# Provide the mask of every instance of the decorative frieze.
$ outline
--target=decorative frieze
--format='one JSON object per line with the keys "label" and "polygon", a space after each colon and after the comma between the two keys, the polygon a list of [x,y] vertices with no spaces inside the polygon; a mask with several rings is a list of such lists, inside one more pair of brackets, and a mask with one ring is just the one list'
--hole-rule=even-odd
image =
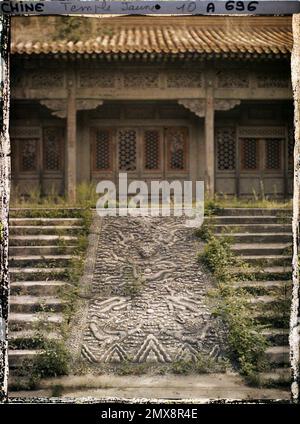
{"label": "decorative frieze", "polygon": [[79,70],[78,81],[78,86],[82,88],[98,87],[101,88],[114,88],[116,83],[115,73],[110,71],[104,71],[100,69],[95,69],[93,70],[89,69]]}
{"label": "decorative frieze", "polygon": [[167,74],[167,87],[170,88],[193,88],[202,87],[202,74],[198,72],[195,72],[187,70],[184,70],[176,72],[171,72]]}
{"label": "decorative frieze", "polygon": [[219,72],[217,78],[218,83],[217,83],[219,88],[248,88],[249,86],[249,74],[247,71],[235,69],[229,69],[231,70],[227,70],[221,71]]}
{"label": "decorative frieze", "polygon": [[289,79],[287,74],[283,73],[277,73],[263,72],[262,74],[260,71],[257,75],[257,87],[260,88],[287,88],[289,85]]}
{"label": "decorative frieze", "polygon": [[65,75],[62,71],[58,70],[53,70],[52,68],[50,73],[46,70],[40,69],[38,71],[34,72],[31,73],[31,87],[34,88],[40,88],[44,89],[55,88],[63,88],[64,86],[64,75]]}
{"label": "decorative frieze", "polygon": [[124,73],[123,82],[124,88],[158,88],[159,86],[159,76],[158,72],[146,71],[144,72],[126,72]]}

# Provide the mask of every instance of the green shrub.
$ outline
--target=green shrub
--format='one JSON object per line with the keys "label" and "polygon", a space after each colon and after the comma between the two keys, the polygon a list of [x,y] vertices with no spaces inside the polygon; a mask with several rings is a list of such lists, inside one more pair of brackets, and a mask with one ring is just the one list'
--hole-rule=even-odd
{"label": "green shrub", "polygon": [[[243,262],[234,255],[231,249],[231,239],[223,235],[216,237],[211,234],[202,254],[198,255],[199,261],[203,264],[211,271],[215,278],[217,283],[217,288],[213,291],[212,295],[215,305],[214,315],[221,317],[228,330],[228,342],[231,353],[231,358],[238,366],[242,374],[248,378],[253,382],[257,378],[257,373],[266,368],[267,364],[265,351],[269,343],[262,334],[262,326],[257,323],[253,317],[253,312],[249,306],[249,295],[244,289],[234,288],[231,284],[235,279],[232,269],[237,266],[246,266]],[[251,275],[246,277],[251,279]]]}

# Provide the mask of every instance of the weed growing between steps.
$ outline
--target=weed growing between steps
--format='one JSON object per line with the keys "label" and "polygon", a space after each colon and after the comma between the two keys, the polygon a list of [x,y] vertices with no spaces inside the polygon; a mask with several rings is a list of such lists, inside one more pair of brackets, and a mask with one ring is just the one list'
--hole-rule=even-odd
{"label": "weed growing between steps", "polygon": [[199,260],[215,277],[217,284],[217,288],[211,292],[212,299],[215,305],[215,314],[221,318],[227,327],[228,331],[228,341],[231,352],[231,358],[237,365],[242,375],[244,375],[249,383],[254,384],[259,384],[259,373],[267,368],[267,363],[265,351],[269,344],[265,337],[262,334],[263,327],[257,324],[253,316],[253,311],[249,306],[249,294],[243,289],[233,287],[232,283],[235,279],[232,269],[236,267],[242,267],[244,264],[231,252],[231,242],[229,238],[222,235],[217,237],[213,235],[211,228],[204,230],[206,242],[203,253],[198,256]]}
{"label": "weed growing between steps", "polygon": [[229,196],[225,194],[219,193],[215,195],[214,199],[211,199],[206,202],[209,208],[214,208],[216,211],[225,208],[258,208],[281,209],[292,209],[292,199],[288,200],[283,200],[273,199],[263,194],[259,195],[255,191],[251,197],[243,198],[239,198],[235,196]]}
{"label": "weed growing between steps", "polygon": [[[73,315],[80,301],[79,281],[83,271],[85,254],[88,243],[88,236],[92,218],[92,212],[89,207],[82,207],[81,204],[79,208],[61,209],[57,207],[46,209],[26,209],[21,212],[13,211],[18,217],[37,218],[80,218],[81,229],[76,229],[76,243],[72,248],[71,254],[74,256],[66,266],[64,272],[57,276],[54,271],[45,276],[49,281],[59,279],[63,280],[66,284],[61,286],[59,290],[58,295],[63,303],[63,320],[62,324],[57,324],[55,330],[55,338],[51,334],[51,328],[47,322],[47,314],[55,311],[48,308],[44,308],[42,304],[39,305],[39,319],[34,325],[34,334],[31,338],[16,339],[10,342],[10,349],[18,349],[39,350],[40,352],[31,359],[24,360],[21,366],[18,370],[18,378],[10,388],[17,390],[36,389],[39,385],[40,378],[54,377],[65,375],[71,372],[71,357],[66,346],[66,342],[69,332],[69,326]],[[60,254],[64,254],[65,249],[68,244],[58,231],[59,238],[58,242]],[[50,262],[48,266],[51,269],[53,265]]]}

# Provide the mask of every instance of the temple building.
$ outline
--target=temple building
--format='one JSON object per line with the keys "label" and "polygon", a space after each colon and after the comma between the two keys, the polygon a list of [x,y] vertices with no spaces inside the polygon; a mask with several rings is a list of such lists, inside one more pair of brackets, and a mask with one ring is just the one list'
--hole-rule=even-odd
{"label": "temple building", "polygon": [[76,186],[82,182],[117,181],[119,172],[127,172],[129,180],[194,180],[204,180],[207,192],[242,197],[264,194],[271,197],[288,198],[292,192],[293,140],[293,110],[290,74],[290,55],[292,47],[291,17],[155,17],[151,16],[95,17],[40,17],[16,17],[12,18],[11,71],[11,107],[12,177],[13,185],[22,195],[38,188],[43,195],[53,191],[67,195],[72,202],[76,196]]}

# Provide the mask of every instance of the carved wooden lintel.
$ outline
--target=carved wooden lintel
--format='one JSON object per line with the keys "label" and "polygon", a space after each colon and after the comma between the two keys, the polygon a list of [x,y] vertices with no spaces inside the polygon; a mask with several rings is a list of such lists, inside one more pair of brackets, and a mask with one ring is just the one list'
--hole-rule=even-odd
{"label": "carved wooden lintel", "polygon": [[[180,99],[179,98],[178,103],[182,105],[187,109],[194,113],[196,116],[200,117],[204,117],[205,115],[205,99]],[[215,99],[214,102],[214,110],[219,110],[224,111],[232,109],[241,103],[241,100],[235,99]]]}
{"label": "carved wooden lintel", "polygon": [[47,108],[51,110],[51,114],[54,116],[61,118],[66,118],[67,102],[66,100],[52,99],[48,99],[46,100],[40,100],[40,104],[47,107]]}
{"label": "carved wooden lintel", "polygon": [[200,117],[204,117],[205,115],[205,100],[203,99],[180,99],[179,98],[178,103],[182,105],[187,109],[194,113],[196,116]]}
{"label": "carved wooden lintel", "polygon": [[241,104],[241,100],[235,99],[215,99],[214,104],[215,110],[220,110],[224,111],[232,109],[236,106],[240,105]]}
{"label": "carved wooden lintel", "polygon": [[[40,100],[40,103],[45,106],[50,110],[52,115],[61,118],[66,118],[67,114],[67,100],[63,99],[48,99],[46,100]],[[103,100],[93,99],[77,99],[76,101],[76,105],[77,111],[84,110],[92,110],[103,104]]]}
{"label": "carved wooden lintel", "polygon": [[76,101],[77,111],[80,110],[91,110],[95,109],[99,106],[103,105],[103,100],[93,99],[77,99]]}

